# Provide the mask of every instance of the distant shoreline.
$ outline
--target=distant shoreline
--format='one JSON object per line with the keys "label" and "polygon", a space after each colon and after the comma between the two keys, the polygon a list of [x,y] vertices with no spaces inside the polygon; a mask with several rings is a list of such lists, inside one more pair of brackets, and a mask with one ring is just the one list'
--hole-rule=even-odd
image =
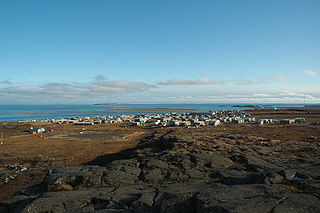
{"label": "distant shoreline", "polygon": [[[104,111],[171,111],[169,112],[178,111],[198,111],[197,109],[185,108],[112,108],[108,109],[98,109],[86,111],[75,111],[73,112],[84,113],[97,113],[97,112],[101,113]],[[47,111],[45,112],[16,112],[19,114],[29,114],[38,115],[45,114],[56,114],[60,112],[58,111]]]}
{"label": "distant shoreline", "polygon": [[233,105],[233,107],[238,108],[255,108],[258,106],[256,105]]}
{"label": "distant shoreline", "polygon": [[109,109],[97,109],[97,110],[114,111],[199,111],[196,109],[178,108],[111,108]]}

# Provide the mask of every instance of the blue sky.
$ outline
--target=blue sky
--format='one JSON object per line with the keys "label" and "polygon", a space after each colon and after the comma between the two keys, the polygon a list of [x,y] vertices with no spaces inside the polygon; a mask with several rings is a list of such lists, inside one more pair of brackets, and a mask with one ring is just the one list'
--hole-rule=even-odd
{"label": "blue sky", "polygon": [[0,0],[0,104],[31,103],[94,103],[98,102],[141,103],[168,103],[263,102],[303,102],[304,92],[309,103],[320,103],[320,0],[267,0],[263,1],[249,0],[211,0],[205,1],[193,0],[107,0],[71,0],[67,1],[59,0]]}

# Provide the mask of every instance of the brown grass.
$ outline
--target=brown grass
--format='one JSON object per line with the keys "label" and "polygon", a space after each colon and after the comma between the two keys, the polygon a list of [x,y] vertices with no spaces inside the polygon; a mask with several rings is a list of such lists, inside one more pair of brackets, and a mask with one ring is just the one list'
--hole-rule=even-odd
{"label": "brown grass", "polygon": [[[0,131],[4,132],[5,138],[0,150],[0,168],[8,164],[13,165],[24,165],[28,167],[28,170],[17,175],[15,179],[11,181],[7,184],[1,185],[0,200],[6,199],[15,192],[27,187],[41,182],[49,169],[67,166],[79,166],[95,159],[100,156],[119,152],[126,149],[135,147],[140,140],[149,129],[133,128],[123,128],[122,125],[113,125],[107,124],[81,127],[68,124],[59,125],[43,123],[19,124],[14,129],[0,124]],[[88,131],[106,131],[110,130],[117,131],[126,131],[131,135],[121,140],[108,141],[104,140],[83,140],[78,138],[64,137],[51,138],[51,136],[56,136],[61,134],[70,133],[75,134],[81,132],[83,127]],[[39,127],[42,126],[54,129],[53,133],[45,133],[42,138],[38,135],[32,135],[24,131],[29,129],[30,125]]]}

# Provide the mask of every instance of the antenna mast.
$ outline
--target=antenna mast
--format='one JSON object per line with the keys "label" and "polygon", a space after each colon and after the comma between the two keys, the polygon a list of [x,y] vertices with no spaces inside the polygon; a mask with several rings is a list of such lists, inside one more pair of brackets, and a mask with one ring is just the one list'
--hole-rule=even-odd
{"label": "antenna mast", "polygon": [[306,120],[306,102],[305,95],[306,95],[304,91],[304,116]]}

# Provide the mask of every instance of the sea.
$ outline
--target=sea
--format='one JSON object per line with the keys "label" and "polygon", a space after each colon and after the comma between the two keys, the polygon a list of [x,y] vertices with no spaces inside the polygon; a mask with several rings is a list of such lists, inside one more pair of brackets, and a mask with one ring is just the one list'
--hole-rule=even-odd
{"label": "sea", "polygon": [[[86,104],[64,105],[0,105],[0,121],[13,121],[36,120],[55,119],[77,117],[96,117],[111,116],[131,114],[152,114],[172,112],[173,111],[165,111],[131,110],[120,110],[130,108],[134,109],[141,108],[139,109],[158,108],[171,108],[190,109],[194,109],[194,111],[182,111],[185,112],[207,112],[210,110],[237,110],[246,109],[245,105],[252,105],[264,107],[293,107],[304,106],[304,104],[245,104],[229,103],[225,104],[221,103],[216,103],[214,104]],[[115,111],[100,110],[102,109],[120,109]],[[179,112],[179,110],[175,110],[175,112]]]}

